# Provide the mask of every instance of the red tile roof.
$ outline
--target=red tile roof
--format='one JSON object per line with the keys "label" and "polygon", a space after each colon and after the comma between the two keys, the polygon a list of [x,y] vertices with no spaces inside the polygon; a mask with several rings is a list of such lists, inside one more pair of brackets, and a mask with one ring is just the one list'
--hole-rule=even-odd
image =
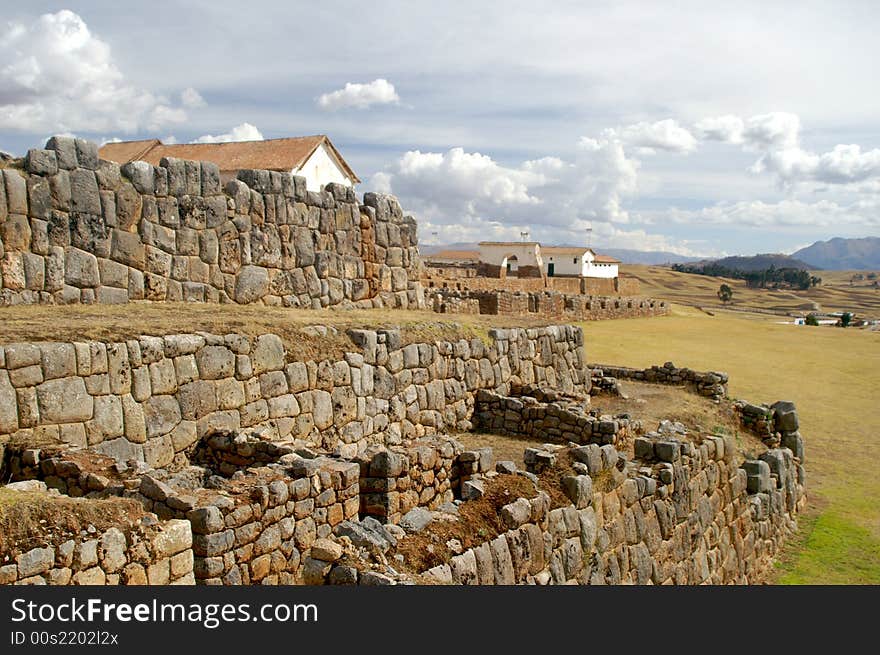
{"label": "red tile roof", "polygon": [[223,172],[245,169],[287,171],[300,168],[322,143],[354,182],[361,182],[326,135],[305,136],[254,141],[202,144],[163,144],[158,140],[151,140],[109,143],[101,147],[99,153],[102,159],[123,163],[136,160],[142,160],[157,166],[163,157],[215,162]]}

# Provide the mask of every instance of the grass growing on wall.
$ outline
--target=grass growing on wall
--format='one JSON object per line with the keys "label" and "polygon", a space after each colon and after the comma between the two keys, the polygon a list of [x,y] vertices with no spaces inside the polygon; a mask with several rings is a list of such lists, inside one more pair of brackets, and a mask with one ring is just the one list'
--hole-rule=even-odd
{"label": "grass growing on wall", "polygon": [[880,386],[880,333],[827,327],[780,325],[774,319],[724,312],[709,316],[695,309],[674,306],[670,317],[585,323],[585,348],[588,360],[642,367],[671,360],[677,365],[702,370],[720,370],[730,373],[730,395],[760,403],[784,399],[796,402],[806,445],[807,493],[814,519],[802,522],[801,540],[793,544],[779,570],[779,582],[821,584],[850,583],[880,583],[880,478],[877,474],[880,457],[880,413],[877,409],[877,390]]}

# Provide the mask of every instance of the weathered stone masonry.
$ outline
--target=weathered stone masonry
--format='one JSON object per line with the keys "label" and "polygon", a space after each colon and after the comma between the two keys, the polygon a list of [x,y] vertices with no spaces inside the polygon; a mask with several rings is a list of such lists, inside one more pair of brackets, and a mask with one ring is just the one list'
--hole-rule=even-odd
{"label": "weathered stone masonry", "polygon": [[432,433],[470,430],[476,390],[485,388],[506,391],[510,385],[536,383],[566,391],[589,391],[589,373],[583,368],[582,331],[574,326],[551,326],[547,328],[492,330],[490,344],[479,339],[402,345],[399,330],[357,330],[350,333],[362,352],[349,352],[342,361],[289,362],[280,337],[269,334],[252,339],[242,335],[179,334],[162,337],[146,336],[124,342],[25,343],[0,346],[0,435],[15,435],[90,447],[123,460],[134,458],[156,468],[170,465],[176,456],[192,452],[199,440],[215,433],[260,427],[273,439],[297,438],[351,458],[372,442],[391,445]]}
{"label": "weathered stone masonry", "polygon": [[[451,559],[427,572],[438,581],[457,584],[745,584],[759,582],[772,568],[773,558],[796,529],[795,514],[805,506],[802,467],[787,448],[771,450],[740,468],[732,461],[733,441],[709,436],[699,445],[666,438],[649,438],[638,439],[636,457],[630,462],[622,461],[612,445],[591,445],[540,454],[551,468],[559,452],[565,451],[581,472],[563,479],[573,504],[551,510],[548,496],[542,491],[534,500],[519,499],[501,509],[508,531]],[[600,475],[605,488],[597,490],[591,482]]]}
{"label": "weathered stone masonry", "polygon": [[[300,455],[296,443],[277,441],[279,422],[271,418],[238,435],[200,430],[199,421],[221,409],[189,421],[195,440],[176,454],[208,468],[185,468],[178,474],[133,468],[122,481],[82,471],[65,455],[42,457],[38,451],[7,449],[5,476],[40,480],[71,495],[119,495],[136,499],[160,519],[151,529],[175,534],[174,547],[154,546],[155,537],[111,534],[97,549],[97,564],[87,555],[79,565],[67,555],[79,542],[38,546],[19,554],[0,570],[5,583],[163,583],[174,580],[207,584],[386,583],[394,580],[374,569],[357,571],[345,557],[359,557],[344,540],[393,539],[382,523],[396,524],[412,508],[441,509],[454,498],[465,498],[491,474],[492,452],[466,451],[441,431],[468,428],[472,419],[494,429],[586,445],[527,450],[525,460],[532,473],[554,465],[563,450],[573,463],[561,483],[572,504],[552,510],[546,493],[514,501],[500,512],[510,530],[428,572],[438,580],[468,584],[557,583],[747,583],[760,579],[796,525],[794,515],[804,505],[803,450],[793,405],[779,402],[769,412],[774,426],[789,435],[788,443],[738,467],[733,460],[733,440],[705,435],[695,443],[653,433],[636,439],[631,461],[615,450],[632,436],[633,422],[624,417],[595,417],[577,407],[577,396],[589,391],[589,371],[582,368],[581,331],[570,326],[529,330],[498,330],[488,346],[478,340],[401,346],[398,331],[359,331],[352,334],[363,353],[350,353],[343,362],[293,363],[304,366],[307,389],[265,397],[294,396],[302,414],[315,413],[314,391],[331,396],[327,431],[337,434],[339,457]],[[289,377],[279,339],[267,334],[250,342],[239,336],[179,335],[121,344],[118,352],[140,349],[140,365],[152,386],[151,365],[170,359],[176,375],[175,358],[193,356],[200,381],[232,380],[261,393]],[[388,422],[370,439],[345,440],[347,425],[369,423],[331,400],[336,389],[363,389],[365,366],[374,366],[373,378],[389,376]],[[51,381],[65,369],[63,344],[13,344],[0,350],[3,379],[33,380],[38,370]],[[110,451],[154,460],[156,451],[175,458],[161,443],[162,436],[140,443],[112,437]],[[239,349],[231,370],[240,363],[264,372],[244,380],[203,374],[230,360],[223,350]],[[188,411],[187,391],[158,394],[176,400],[181,412]],[[428,388],[445,369],[443,381],[430,409]],[[77,368],[92,348],[71,344]],[[29,416],[42,416],[41,384]],[[74,430],[95,434],[94,416]],[[463,396],[445,392],[452,380],[459,381]],[[221,482],[191,477],[213,473],[227,477]],[[9,384],[17,404],[20,388]],[[12,433],[25,438],[30,427]],[[239,420],[250,410],[238,407]],[[55,434],[52,425],[36,428]],[[123,409],[123,436],[128,415]]]}
{"label": "weathered stone masonry", "polygon": [[218,167],[212,163],[165,159],[158,168],[139,161],[122,166],[98,159],[97,145],[79,139],[52,137],[43,150],[30,150],[20,166],[0,169],[0,304],[124,303],[133,300],[258,303],[299,307],[338,305],[408,307],[423,305],[415,224],[393,197],[368,192],[360,205],[352,188],[332,183],[320,192],[307,191],[304,178],[257,170],[240,170],[238,178],[221,187]]}
{"label": "weathered stone masonry", "polygon": [[194,558],[190,522],[185,520],[173,520],[158,522],[148,520],[128,527],[124,531],[114,526],[99,534],[89,534],[55,544],[49,543],[20,553],[9,563],[0,562],[0,585],[16,584],[21,585],[191,585],[195,584],[193,569]]}

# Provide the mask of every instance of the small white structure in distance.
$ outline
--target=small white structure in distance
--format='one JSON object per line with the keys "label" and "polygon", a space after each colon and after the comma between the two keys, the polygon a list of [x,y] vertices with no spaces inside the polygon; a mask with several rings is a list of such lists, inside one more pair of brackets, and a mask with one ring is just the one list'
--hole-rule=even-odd
{"label": "small white structure in distance", "polygon": [[540,250],[544,265],[544,272],[547,277],[557,277],[561,276],[572,277],[615,278],[619,275],[619,260],[612,257],[596,254],[591,248],[571,247],[559,247],[543,246]]}

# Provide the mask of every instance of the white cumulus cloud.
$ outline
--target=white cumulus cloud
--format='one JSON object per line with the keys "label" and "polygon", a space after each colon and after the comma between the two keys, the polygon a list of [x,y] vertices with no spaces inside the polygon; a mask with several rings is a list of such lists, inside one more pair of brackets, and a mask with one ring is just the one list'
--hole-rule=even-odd
{"label": "white cumulus cloud", "polygon": [[738,116],[728,114],[720,116],[707,118],[700,121],[694,126],[697,133],[702,139],[722,142],[736,144],[742,143],[745,126],[743,119]]}
{"label": "white cumulus cloud", "polygon": [[654,123],[640,122],[615,130],[609,130],[609,136],[616,137],[626,144],[638,148],[643,154],[652,154],[658,150],[680,153],[688,153],[696,149],[697,141],[690,131],[671,119],[665,119]]}
{"label": "white cumulus cloud", "polygon": [[345,88],[322,94],[317,100],[317,104],[321,109],[331,111],[348,108],[366,109],[373,105],[398,104],[400,99],[393,85],[385,79],[379,78],[367,83],[346,83]]}
{"label": "white cumulus cloud", "polygon": [[743,138],[746,143],[758,149],[767,149],[774,148],[781,149],[797,147],[799,141],[800,119],[796,114],[785,112],[773,112],[766,114],[753,116],[746,121],[743,133]]}
{"label": "white cumulus cloud", "polygon": [[217,135],[203,135],[194,140],[193,143],[220,143],[244,141],[259,141],[265,139],[257,127],[246,122],[232,128],[229,132]]}
{"label": "white cumulus cloud", "polygon": [[115,63],[109,45],[93,34],[80,16],[68,9],[52,14],[44,14],[29,24],[13,22],[0,31],[0,128],[32,132],[57,132],[78,131],[85,132],[153,130],[165,125],[186,121],[186,112],[181,108],[172,106],[168,99],[136,86],[127,80]]}
{"label": "white cumulus cloud", "polygon": [[414,212],[424,225],[423,232],[436,232],[458,242],[474,236],[478,238],[516,238],[523,227],[540,224],[541,235],[533,231],[534,238],[565,240],[583,240],[585,227],[593,223],[627,223],[630,217],[623,205],[624,197],[635,192],[639,162],[627,155],[621,142],[603,135],[600,139],[583,138],[577,143],[574,156],[568,159],[552,156],[522,162],[516,166],[503,165],[487,155],[455,147],[444,153],[410,151],[372,178],[370,186],[377,190],[396,194],[407,209]]}
{"label": "white cumulus cloud", "polygon": [[811,227],[830,227],[846,225],[875,227],[880,226],[880,202],[864,199],[845,204],[829,200],[809,202],[798,199],[786,199],[776,202],[768,202],[757,200],[718,203],[707,207],[694,210],[671,209],[658,212],[654,220],[680,224],[731,225],[761,228],[787,227],[801,229]]}
{"label": "white cumulus cloud", "polygon": [[198,91],[192,87],[188,87],[181,92],[181,102],[184,107],[191,108],[199,108],[205,106],[207,103]]}

